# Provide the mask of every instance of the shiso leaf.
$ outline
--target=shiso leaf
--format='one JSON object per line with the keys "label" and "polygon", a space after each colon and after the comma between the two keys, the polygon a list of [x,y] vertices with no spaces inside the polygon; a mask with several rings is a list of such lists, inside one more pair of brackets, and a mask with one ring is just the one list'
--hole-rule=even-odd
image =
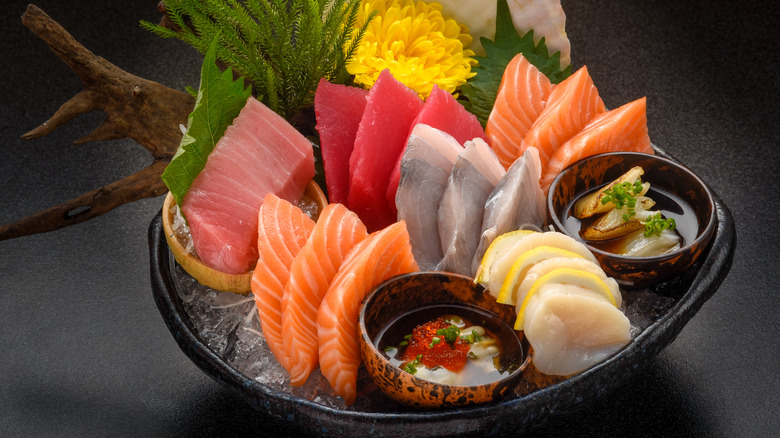
{"label": "shiso leaf", "polygon": [[245,86],[243,77],[233,80],[232,68],[226,68],[223,72],[216,64],[217,35],[214,39],[205,55],[201,71],[201,77],[195,105],[188,118],[188,125],[176,153],[161,176],[179,206],[197,176],[204,167],[208,156],[225,131],[244,106],[251,93],[251,87]]}
{"label": "shiso leaf", "polygon": [[510,61],[519,53],[549,78],[552,83],[557,84],[571,75],[571,64],[561,71],[560,66],[560,51],[549,56],[544,37],[539,41],[538,45],[534,44],[533,30],[529,30],[522,38],[514,26],[509,8],[506,0],[497,0],[496,32],[494,42],[482,36],[481,41],[486,53],[484,57],[480,56],[474,56],[479,64],[472,69],[477,74],[470,79],[461,88],[465,108],[477,117],[484,128],[495,101],[503,74]]}

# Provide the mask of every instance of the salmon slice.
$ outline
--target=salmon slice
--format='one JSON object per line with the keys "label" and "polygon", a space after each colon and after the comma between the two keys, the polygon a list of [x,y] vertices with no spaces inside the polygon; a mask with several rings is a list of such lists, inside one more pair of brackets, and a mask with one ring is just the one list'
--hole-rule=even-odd
{"label": "salmon slice", "polygon": [[343,260],[353,247],[368,236],[365,226],[356,215],[341,204],[330,204],[323,209],[315,226],[306,243],[294,259],[290,268],[290,277],[285,287],[283,301],[285,305],[282,320],[282,336],[288,360],[288,371],[291,377],[291,386],[301,386],[318,364],[317,316],[320,304]]}
{"label": "salmon slice", "polygon": [[347,405],[352,405],[357,395],[357,375],[361,360],[358,331],[358,320],[360,305],[367,294],[380,283],[393,276],[416,271],[418,267],[412,253],[405,221],[400,221],[372,234],[357,245],[347,257],[332,282],[321,304],[317,317],[320,369],[338,396],[342,397]]}
{"label": "salmon slice", "polygon": [[575,73],[554,87],[550,95],[546,106],[524,138],[521,148],[523,153],[528,146],[535,146],[539,151],[543,174],[550,159],[554,154],[558,147],[582,130],[593,117],[605,111],[605,107],[592,80],[587,71],[587,67],[583,67]]}
{"label": "salmon slice", "polygon": [[315,222],[300,209],[289,202],[269,193],[265,197],[258,214],[258,242],[259,258],[252,277],[251,288],[254,295],[262,330],[270,349],[279,363],[284,366],[287,362],[282,339],[282,316],[284,312],[282,300],[284,288],[289,278],[290,267],[295,257],[304,245],[315,226]]}
{"label": "salmon slice", "polygon": [[586,157],[602,153],[620,151],[630,151],[654,154],[648,133],[646,113],[646,98],[643,97],[615,109],[596,116],[584,129],[558,148],[546,167],[541,178],[541,187],[546,194],[550,185],[559,172],[574,162]]}
{"label": "salmon slice", "polygon": [[488,142],[495,152],[505,170],[522,154],[521,145],[524,138],[545,107],[553,86],[547,77],[542,73],[522,55],[518,53],[507,66],[503,74],[496,99],[486,125],[486,134],[488,138]]}

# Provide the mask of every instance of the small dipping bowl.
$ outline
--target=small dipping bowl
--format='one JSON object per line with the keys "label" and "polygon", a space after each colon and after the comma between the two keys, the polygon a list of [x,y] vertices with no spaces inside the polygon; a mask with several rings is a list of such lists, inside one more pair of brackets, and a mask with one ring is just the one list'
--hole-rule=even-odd
{"label": "small dipping bowl", "polygon": [[[562,171],[553,181],[547,194],[547,204],[550,223],[558,230],[584,243],[592,251],[606,273],[626,288],[642,288],[673,278],[692,266],[708,247],[714,233],[716,224],[715,205],[712,193],[705,183],[687,167],[671,159],[655,155],[632,152],[616,152],[591,156],[575,163]],[[650,190],[647,195],[657,203],[653,210],[661,211],[665,217],[674,217],[683,240],[679,249],[662,255],[645,257],[626,256],[605,251],[593,246],[579,236],[579,221],[571,215],[574,203],[581,197],[615,180],[634,166],[640,166],[645,171],[641,181],[650,183]]]}
{"label": "small dipping bowl", "polygon": [[[359,318],[360,347],[364,363],[377,386],[388,396],[405,405],[419,408],[438,409],[466,406],[499,400],[514,393],[530,360],[530,346],[511,329],[515,318],[513,307],[500,304],[479,285],[475,285],[472,278],[456,274],[441,272],[419,272],[394,277],[381,284],[371,292],[363,302]],[[423,324],[439,316],[436,309],[450,309],[450,305],[463,311],[462,317],[479,317],[478,323],[494,333],[502,343],[501,369],[508,369],[498,376],[498,380],[473,386],[460,386],[440,384],[419,378],[395,366],[379,347],[381,333],[390,333],[394,324],[405,317],[430,310],[430,319],[423,314],[416,324]],[[510,363],[515,366],[510,372]]]}

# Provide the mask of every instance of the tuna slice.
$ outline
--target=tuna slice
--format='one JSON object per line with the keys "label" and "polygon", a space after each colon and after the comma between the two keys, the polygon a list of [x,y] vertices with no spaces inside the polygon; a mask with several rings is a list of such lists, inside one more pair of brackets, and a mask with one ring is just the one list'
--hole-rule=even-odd
{"label": "tuna slice", "polygon": [[438,228],[438,209],[454,163],[463,149],[456,140],[444,132],[423,124],[417,124],[413,130],[401,161],[401,178],[396,198],[396,206],[398,210],[398,219],[406,222],[415,259],[422,270],[434,270],[443,257]]}
{"label": "tuna slice", "polygon": [[[476,116],[470,113],[449,93],[434,85],[431,93],[425,102],[420,112],[412,124],[412,129],[418,124],[424,124],[443,131],[452,136],[460,146],[468,141],[478,138],[486,141],[486,136]],[[400,156],[391,174],[386,194],[391,206],[395,207],[395,197],[400,179]]]}
{"label": "tuna slice", "polygon": [[505,175],[491,193],[486,201],[481,230],[480,242],[472,260],[472,276],[476,273],[485,252],[492,241],[501,234],[520,229],[540,229],[546,218],[546,210],[545,197],[539,185],[540,169],[539,155],[535,148],[528,148],[523,155],[512,164]]}
{"label": "tuna slice", "polygon": [[358,130],[352,154],[350,158],[350,182],[348,198],[348,205],[361,219],[370,231],[376,231],[396,221],[395,214],[386,197],[386,193],[391,172],[405,146],[413,121],[421,109],[423,103],[416,93],[395,79],[388,69],[380,73],[376,82],[370,90],[367,103]]}
{"label": "tuna slice", "polygon": [[505,173],[504,169],[492,149],[482,140],[477,139],[467,143],[465,148],[458,157],[453,167],[438,209],[439,233],[443,257],[437,269],[471,276],[471,264],[479,242],[484,208],[488,197]]}
{"label": "tuna slice", "polygon": [[314,105],[316,118],[316,128],[320,137],[322,156],[329,202],[346,204],[349,186],[349,162],[358,129],[365,106],[368,93],[365,89],[332,84],[325,79],[321,79],[315,95]]}
{"label": "tuna slice", "polygon": [[183,202],[182,210],[189,223],[196,251],[203,262],[219,271],[235,274],[246,272],[254,268],[258,258],[257,243],[258,212],[266,194],[273,193],[290,202],[298,202],[306,185],[314,177],[314,161],[311,143],[280,116],[255,99],[251,98],[215,146],[202,171],[195,179]]}

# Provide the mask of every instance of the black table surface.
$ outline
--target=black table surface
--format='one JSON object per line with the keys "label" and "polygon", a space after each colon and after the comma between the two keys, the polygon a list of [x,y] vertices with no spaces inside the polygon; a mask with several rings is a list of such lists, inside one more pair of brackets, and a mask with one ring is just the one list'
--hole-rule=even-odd
{"label": "black table surface", "polygon": [[[737,225],[737,250],[729,276],[674,342],[629,382],[594,403],[568,415],[557,417],[532,433],[542,436],[778,436],[780,432],[779,278],[780,254],[777,203],[780,198],[780,104],[778,4],[766,1],[563,1],[575,69],[586,64],[608,108],[647,96],[650,139],[700,174],[731,210]],[[0,436],[299,436],[301,432],[256,410],[196,368],[177,346],[152,301],[146,229],[164,200],[160,197],[128,204],[85,223],[55,231],[0,242]],[[9,223],[141,170],[152,161],[148,152],[129,139],[74,145],[73,141],[94,129],[103,119],[101,112],[82,115],[43,139],[26,142],[19,137],[48,119],[60,105],[83,88],[79,80],[19,19],[28,4],[6,0],[0,14],[0,184],[0,223]],[[179,89],[197,85],[201,56],[179,41],[162,40],[139,27],[139,19],[157,21],[156,0],[92,1],[38,0],[37,4],[90,50],[131,73]]]}

